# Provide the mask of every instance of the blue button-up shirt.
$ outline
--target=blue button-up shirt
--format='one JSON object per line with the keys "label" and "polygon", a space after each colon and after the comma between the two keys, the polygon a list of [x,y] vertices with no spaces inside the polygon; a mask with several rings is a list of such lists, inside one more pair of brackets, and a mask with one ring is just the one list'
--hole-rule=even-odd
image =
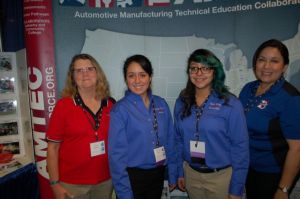
{"label": "blue button-up shirt", "polygon": [[[249,156],[248,138],[246,122],[243,108],[239,100],[233,96],[229,96],[229,101],[225,104],[224,100],[219,98],[215,92],[213,92],[206,103],[198,125],[199,133],[199,141],[205,142],[205,157],[206,165],[210,168],[221,168],[228,165],[232,166],[233,171],[230,183],[229,194],[241,196],[244,190],[244,186],[248,170]],[[185,161],[193,167],[200,167],[200,164],[192,163],[190,153],[190,140],[196,140],[196,105],[192,106],[191,111],[191,115],[181,119],[182,110],[184,105],[180,96],[176,101],[174,112],[176,135],[176,141],[178,152],[178,163],[179,177],[183,177],[183,161]]]}
{"label": "blue button-up shirt", "polygon": [[[149,91],[148,93],[150,104],[149,108],[146,108],[140,96],[135,94],[130,91],[126,91],[125,96],[115,104],[110,114],[111,119],[110,122],[108,150],[110,168],[113,184],[118,197],[121,199],[131,199],[133,196],[129,180],[128,174],[126,170],[127,167],[133,167],[145,169],[148,169],[157,167],[154,152],[154,150],[157,146],[157,135],[153,125],[155,112],[158,124],[158,137],[160,146],[164,146],[166,154],[166,160],[164,164],[168,166],[169,178],[169,184],[175,184],[177,179],[176,154],[174,144],[175,144],[174,127],[171,114],[168,106],[166,102],[163,98],[153,95]],[[155,110],[153,112],[153,104]]]}

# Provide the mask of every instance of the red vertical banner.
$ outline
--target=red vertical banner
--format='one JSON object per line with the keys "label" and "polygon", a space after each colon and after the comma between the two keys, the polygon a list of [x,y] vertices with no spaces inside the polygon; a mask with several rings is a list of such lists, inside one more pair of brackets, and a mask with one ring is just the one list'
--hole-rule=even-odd
{"label": "red vertical banner", "polygon": [[25,35],[26,53],[27,51],[28,81],[31,113],[33,133],[35,154],[35,159],[37,167],[40,189],[40,199],[54,198],[48,181],[49,177],[47,170],[46,159],[47,152],[46,131],[51,114],[56,102],[56,78],[55,69],[54,46],[53,21],[52,14],[52,1],[46,0],[24,0],[24,15]]}

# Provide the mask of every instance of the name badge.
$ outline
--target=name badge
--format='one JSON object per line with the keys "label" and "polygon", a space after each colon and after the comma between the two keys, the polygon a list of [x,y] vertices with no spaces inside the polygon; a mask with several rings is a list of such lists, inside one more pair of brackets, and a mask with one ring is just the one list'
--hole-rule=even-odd
{"label": "name badge", "polygon": [[205,142],[199,141],[190,141],[190,154],[192,162],[197,163],[204,164],[205,162]]}
{"label": "name badge", "polygon": [[105,154],[105,145],[104,141],[100,141],[91,143],[90,144],[91,157],[97,156],[100,155]]}
{"label": "name badge", "polygon": [[162,162],[166,159],[166,155],[165,150],[163,146],[159,147],[158,147],[154,149],[154,151],[156,163]]}

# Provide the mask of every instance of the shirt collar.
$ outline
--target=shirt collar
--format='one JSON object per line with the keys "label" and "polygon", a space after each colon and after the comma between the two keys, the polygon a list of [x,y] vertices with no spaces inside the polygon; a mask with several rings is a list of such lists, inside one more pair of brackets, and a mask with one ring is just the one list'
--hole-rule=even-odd
{"label": "shirt collar", "polygon": [[[129,90],[126,90],[125,95],[130,101],[139,102],[137,101],[142,101],[142,100],[141,96],[136,94]],[[150,102],[151,102],[153,98],[152,91],[149,89],[147,92]]]}
{"label": "shirt collar", "polygon": [[[83,101],[79,93],[76,93],[73,99],[76,106],[86,107],[84,106],[86,106]],[[106,99],[102,99],[101,102],[101,108],[109,106],[108,105],[108,100]]]}
{"label": "shirt collar", "polygon": [[[278,92],[282,87],[285,81],[285,79],[286,78],[282,77],[276,81],[271,87],[270,89],[265,92],[267,93],[274,94]],[[255,86],[252,88],[256,90],[260,83],[260,81],[258,80],[256,80],[253,86]]]}

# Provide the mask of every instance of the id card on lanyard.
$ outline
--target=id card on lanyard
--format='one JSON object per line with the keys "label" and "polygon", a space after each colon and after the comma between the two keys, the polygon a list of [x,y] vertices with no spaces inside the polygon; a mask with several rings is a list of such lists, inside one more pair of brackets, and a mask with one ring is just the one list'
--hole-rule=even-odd
{"label": "id card on lanyard", "polygon": [[105,142],[103,141],[95,141],[97,142],[90,143],[90,147],[91,157],[97,156],[100,155],[105,154]]}
{"label": "id card on lanyard", "polygon": [[166,158],[166,154],[165,151],[164,146],[159,146],[161,147],[158,147],[154,149],[155,159],[157,164],[162,163],[163,163]]}
{"label": "id card on lanyard", "polygon": [[93,122],[90,118],[90,117],[84,108],[88,108],[85,106],[83,109],[84,112],[91,126],[94,131],[96,141],[90,143],[90,153],[91,157],[96,157],[94,156],[102,155],[106,153],[105,148],[105,144],[104,140],[100,141],[99,140],[98,130],[99,130],[101,122],[102,116],[103,107],[101,102],[101,107],[97,118],[95,118],[93,117],[95,121]]}
{"label": "id card on lanyard", "polygon": [[205,142],[197,141],[190,141],[190,153],[192,162],[195,163],[205,164]]}
{"label": "id card on lanyard", "polygon": [[205,143],[204,141],[200,141],[200,135],[199,126],[199,122],[204,110],[205,106],[206,105],[210,95],[209,94],[201,107],[197,107],[196,112],[196,130],[195,134],[196,140],[190,140],[190,153],[191,161],[194,163],[199,163],[204,165],[205,163]]}
{"label": "id card on lanyard", "polygon": [[159,138],[158,133],[158,124],[157,117],[153,100],[152,101],[153,117],[154,117],[153,124],[153,128],[156,135],[156,147],[154,149],[155,160],[157,165],[163,165],[166,159],[166,155],[164,146],[160,146]]}

